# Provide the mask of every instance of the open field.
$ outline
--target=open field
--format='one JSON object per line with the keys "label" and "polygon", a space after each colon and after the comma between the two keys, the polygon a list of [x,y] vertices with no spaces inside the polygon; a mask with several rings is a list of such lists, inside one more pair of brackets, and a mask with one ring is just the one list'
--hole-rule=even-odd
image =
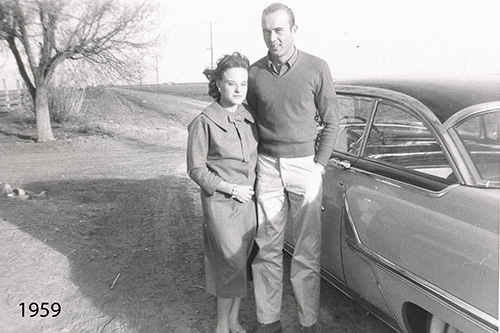
{"label": "open field", "polygon": [[[93,89],[86,98],[87,114],[77,122],[53,127],[57,141],[37,144],[30,140],[36,133],[32,119],[19,112],[0,113],[0,181],[36,194],[46,191],[49,196],[25,200],[0,196],[0,332],[11,333],[48,332],[213,332],[216,312],[215,299],[204,292],[204,285],[201,210],[197,186],[186,176],[185,155],[188,122],[208,104],[206,98],[194,99],[202,87],[186,87],[174,93],[160,94],[118,89]],[[389,328],[332,287],[322,283],[321,324],[324,332],[390,332]],[[294,332],[298,326],[295,303],[289,281],[286,275],[283,314],[284,332]],[[250,284],[249,295],[242,302],[241,323],[251,332],[255,327],[255,306]],[[43,317],[41,309],[33,318],[28,306],[32,303],[49,303],[49,316]],[[289,256],[284,264],[289,268]],[[24,317],[21,310],[24,302]]]}
{"label": "open field", "polygon": [[190,98],[209,102],[213,99],[207,94],[208,90],[208,86],[206,82],[202,83],[197,83],[175,84],[162,84],[156,85],[157,84],[140,85],[132,85],[121,87],[122,88],[135,90],[140,91],[172,95],[177,96]]}

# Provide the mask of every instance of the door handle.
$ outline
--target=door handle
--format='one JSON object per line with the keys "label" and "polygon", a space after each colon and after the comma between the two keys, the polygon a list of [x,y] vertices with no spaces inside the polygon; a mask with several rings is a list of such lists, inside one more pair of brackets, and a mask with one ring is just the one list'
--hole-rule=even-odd
{"label": "door handle", "polygon": [[347,160],[341,160],[337,158],[333,158],[329,160],[335,165],[335,166],[340,167],[344,170],[347,170],[351,168],[351,163]]}

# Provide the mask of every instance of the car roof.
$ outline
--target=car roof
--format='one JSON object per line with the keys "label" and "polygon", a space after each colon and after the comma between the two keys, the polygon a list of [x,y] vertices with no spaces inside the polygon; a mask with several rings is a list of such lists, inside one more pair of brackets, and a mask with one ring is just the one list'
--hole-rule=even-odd
{"label": "car roof", "polygon": [[429,108],[438,118],[443,123],[451,116],[462,109],[476,104],[495,101],[500,101],[500,76],[491,76],[475,78],[470,77],[466,78],[441,78],[437,79],[427,78],[399,78],[393,79],[389,78],[377,79],[364,78],[362,79],[334,79],[335,85],[348,85],[373,87],[387,89],[399,92],[410,96],[418,100]]}

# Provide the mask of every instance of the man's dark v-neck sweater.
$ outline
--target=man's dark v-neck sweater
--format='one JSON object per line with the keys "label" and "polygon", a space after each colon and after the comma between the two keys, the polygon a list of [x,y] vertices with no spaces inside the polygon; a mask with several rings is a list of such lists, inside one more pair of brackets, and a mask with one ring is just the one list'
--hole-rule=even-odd
{"label": "man's dark v-neck sweater", "polygon": [[[259,60],[249,68],[249,86],[247,101],[256,111],[259,134],[259,152],[277,158],[289,158],[315,155],[315,161],[326,165],[334,146],[338,130],[338,104],[329,67],[325,61],[301,51],[297,50],[298,58],[284,74],[280,76],[270,68],[268,55]],[[315,153],[315,140],[317,133],[316,109],[325,125],[321,133],[318,149]]]}

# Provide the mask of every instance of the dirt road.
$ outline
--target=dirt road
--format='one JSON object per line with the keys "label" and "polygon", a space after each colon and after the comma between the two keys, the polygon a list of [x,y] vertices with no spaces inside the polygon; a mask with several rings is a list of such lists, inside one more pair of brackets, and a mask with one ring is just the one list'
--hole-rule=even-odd
{"label": "dirt road", "polygon": [[[201,213],[197,186],[185,175],[186,125],[208,103],[186,98],[129,91],[102,90],[93,92],[86,102],[89,108],[85,125],[59,127],[55,129],[56,142],[37,144],[11,136],[0,134],[0,181],[36,193],[47,190],[48,198],[26,200],[0,197],[0,332],[213,332],[215,320],[215,299],[204,292]],[[390,332],[389,328],[327,284],[322,283],[321,322],[324,332]],[[285,333],[297,330],[296,306],[289,281],[286,276],[283,315]],[[0,130],[15,133],[34,134],[34,127],[15,114],[0,113]],[[254,301],[250,284],[249,296],[242,303],[241,321],[250,333],[255,327]]]}

